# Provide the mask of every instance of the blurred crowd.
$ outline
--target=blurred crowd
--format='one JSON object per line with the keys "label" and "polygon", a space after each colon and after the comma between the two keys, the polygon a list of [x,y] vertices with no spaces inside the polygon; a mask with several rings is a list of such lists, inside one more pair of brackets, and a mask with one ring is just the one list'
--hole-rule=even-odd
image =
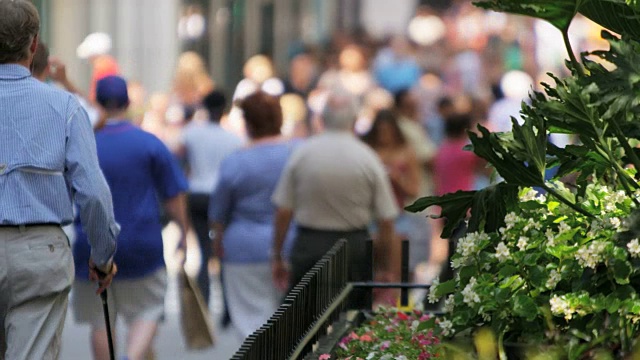
{"label": "blurred crowd", "polygon": [[[282,227],[282,254],[273,252],[278,216],[287,202],[273,195],[283,173],[290,172],[288,162],[307,141],[335,128],[325,122],[327,103],[333,103],[335,118],[346,115],[335,99],[342,99],[354,107],[351,132],[358,141],[368,147],[382,165],[396,212],[380,206],[367,215],[367,230],[375,237],[387,227],[376,218],[393,213],[392,241],[410,240],[410,267],[415,281],[428,281],[448,266],[448,240],[439,238],[441,223],[422,214],[411,214],[401,209],[420,197],[481,188],[491,182],[490,170],[471,152],[462,149],[470,142],[467,133],[480,124],[494,131],[510,131],[512,117],[518,120],[520,107],[547,72],[562,73],[566,52],[555,28],[536,20],[483,11],[466,2],[457,2],[444,12],[420,7],[408,27],[407,35],[376,39],[363,32],[337,33],[324,44],[301,47],[291,53],[288,71],[279,74],[268,56],[257,54],[244,63],[243,79],[232,88],[219,88],[202,58],[196,52],[185,52],[177,60],[172,87],[165,92],[148,94],[132,73],[128,81],[128,121],[159,138],[172,153],[188,178],[189,214],[193,231],[197,234],[204,261],[198,279],[206,302],[209,298],[209,261],[215,258],[221,261],[227,309],[226,323],[235,326],[241,336],[247,336],[272,314],[288,285],[279,275],[283,268],[273,268],[272,258],[289,257],[296,228],[291,226]],[[94,70],[89,92],[84,95],[70,82],[63,64],[53,56],[34,66],[43,80],[50,79],[80,96],[98,132],[107,121],[96,104],[96,83],[111,75],[120,75],[117,60],[108,54],[111,46],[108,34],[92,33],[78,49],[78,55],[91,61]],[[584,19],[578,19],[572,34],[577,49],[594,48],[600,32]],[[350,160],[349,153],[329,160],[330,167]],[[293,221],[306,217],[294,209]],[[359,227],[323,230],[359,231]],[[322,168],[315,176],[321,180]],[[557,139],[560,144],[570,139]]]}

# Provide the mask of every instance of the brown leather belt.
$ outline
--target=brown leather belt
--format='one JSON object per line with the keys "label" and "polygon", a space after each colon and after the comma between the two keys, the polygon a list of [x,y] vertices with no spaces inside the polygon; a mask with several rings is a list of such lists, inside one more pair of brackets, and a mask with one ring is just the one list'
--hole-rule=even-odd
{"label": "brown leather belt", "polygon": [[12,224],[0,224],[0,228],[18,228],[23,227],[27,228],[31,227],[50,226],[61,226],[60,224],[56,223],[32,223],[28,224],[22,224],[18,225]]}

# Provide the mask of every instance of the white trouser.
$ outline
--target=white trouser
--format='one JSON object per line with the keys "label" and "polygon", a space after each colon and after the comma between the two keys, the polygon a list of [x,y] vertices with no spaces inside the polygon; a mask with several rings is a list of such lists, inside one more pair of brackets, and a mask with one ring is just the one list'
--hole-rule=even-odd
{"label": "white trouser", "polygon": [[67,308],[68,296],[74,277],[74,265],[68,238],[59,226],[32,226],[19,228],[0,227],[0,359],[12,360],[57,359],[59,355],[61,339]]}

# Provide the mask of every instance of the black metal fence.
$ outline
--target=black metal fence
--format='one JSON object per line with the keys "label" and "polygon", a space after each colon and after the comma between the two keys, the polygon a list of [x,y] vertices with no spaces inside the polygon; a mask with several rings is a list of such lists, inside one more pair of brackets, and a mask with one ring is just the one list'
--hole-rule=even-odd
{"label": "black metal fence", "polygon": [[347,301],[353,289],[367,289],[365,303],[368,308],[359,310],[371,310],[374,288],[401,288],[400,306],[408,306],[409,290],[413,288],[427,288],[427,284],[409,284],[409,267],[408,262],[409,244],[406,240],[402,242],[401,283],[381,283],[373,282],[373,241],[367,241],[368,260],[371,277],[366,282],[348,282],[350,264],[347,249],[347,240],[340,240],[334,246],[305,276],[289,293],[282,304],[267,323],[247,338],[231,360],[297,360],[312,352],[315,344],[330,331],[332,325],[347,308]]}
{"label": "black metal fence", "polygon": [[282,304],[266,324],[249,336],[231,360],[272,360],[297,359],[312,351],[312,346],[321,337],[325,335],[329,324],[337,320],[340,313],[345,309],[344,300],[349,294],[348,272],[349,268],[346,240],[340,240],[334,246],[304,277],[289,293]]}

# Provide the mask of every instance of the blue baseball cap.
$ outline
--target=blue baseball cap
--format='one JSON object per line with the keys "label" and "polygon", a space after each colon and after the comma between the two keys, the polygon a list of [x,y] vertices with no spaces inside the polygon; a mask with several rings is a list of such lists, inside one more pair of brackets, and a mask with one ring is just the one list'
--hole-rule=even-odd
{"label": "blue baseball cap", "polygon": [[112,76],[108,76],[96,82],[96,100],[103,108],[111,110],[126,108],[129,104],[129,99],[126,81],[122,77],[113,75]]}

